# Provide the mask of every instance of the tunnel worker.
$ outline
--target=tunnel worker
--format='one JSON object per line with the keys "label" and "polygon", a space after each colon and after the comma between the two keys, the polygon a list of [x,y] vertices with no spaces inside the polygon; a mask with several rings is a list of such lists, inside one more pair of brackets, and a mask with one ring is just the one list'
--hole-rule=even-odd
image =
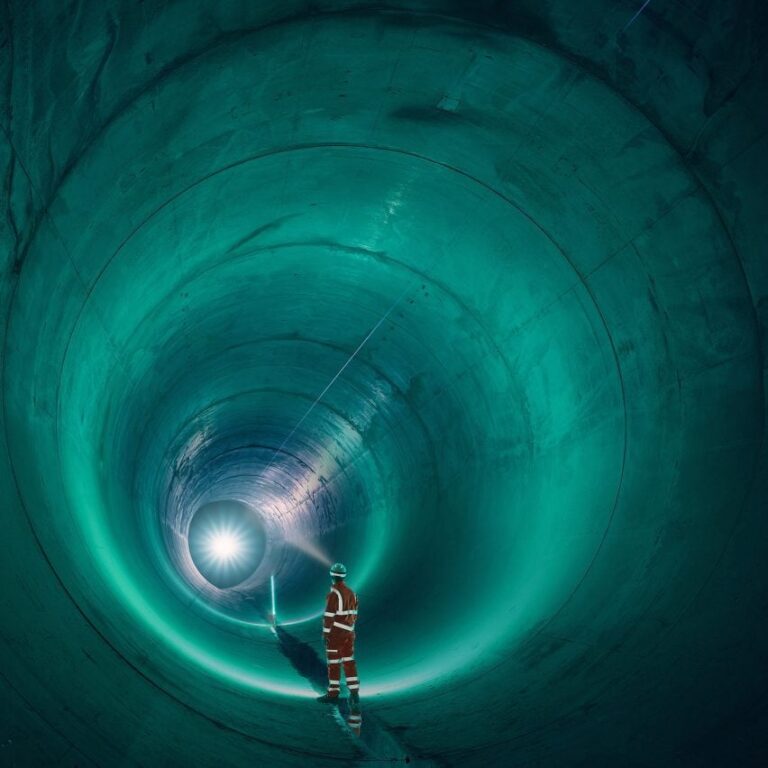
{"label": "tunnel worker", "polygon": [[349,724],[353,731],[359,732],[361,719],[359,711],[359,682],[354,654],[355,627],[358,611],[358,597],[344,582],[347,571],[343,564],[337,563],[332,566],[330,572],[333,582],[327,597],[323,623],[323,636],[325,640],[328,668],[329,687],[327,693],[317,700],[326,703],[338,701],[340,690],[341,668],[342,664],[350,694],[351,711]]}

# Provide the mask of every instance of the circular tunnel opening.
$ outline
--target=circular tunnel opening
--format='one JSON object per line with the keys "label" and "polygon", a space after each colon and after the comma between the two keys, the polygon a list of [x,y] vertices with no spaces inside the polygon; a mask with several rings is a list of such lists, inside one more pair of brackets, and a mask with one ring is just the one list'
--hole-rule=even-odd
{"label": "circular tunnel opening", "polygon": [[[109,113],[56,126],[57,142],[74,147],[66,163],[52,149],[32,172],[58,171],[39,221],[29,228],[25,262],[11,293],[2,383],[11,472],[33,539],[87,630],[72,630],[72,639],[140,701],[146,686],[215,740],[234,733],[278,760],[337,761],[358,753],[344,743],[328,748],[329,723],[301,709],[314,694],[313,662],[323,654],[320,620],[332,562],[343,561],[360,602],[358,641],[363,697],[384,723],[389,746],[405,739],[450,764],[500,764],[517,738],[535,745],[538,731],[560,723],[582,747],[597,720],[652,697],[642,678],[699,637],[697,596],[717,570],[734,525],[728,510],[752,483],[762,404],[759,335],[749,286],[721,214],[667,134],[582,59],[490,24],[436,14],[357,9],[242,25],[221,19],[220,36],[185,40],[178,60],[148,75],[112,69],[110,52],[102,66],[121,99]],[[624,753],[607,736],[593,764],[622,764]],[[78,632],[108,647],[105,661]],[[669,636],[678,639],[658,658],[654,651]],[[162,40],[163,23],[147,23]]]}

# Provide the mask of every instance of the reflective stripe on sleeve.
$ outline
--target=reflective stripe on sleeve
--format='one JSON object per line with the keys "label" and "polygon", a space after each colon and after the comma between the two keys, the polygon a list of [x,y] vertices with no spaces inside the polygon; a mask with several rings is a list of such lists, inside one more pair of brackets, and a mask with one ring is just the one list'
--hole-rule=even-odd
{"label": "reflective stripe on sleeve", "polygon": [[334,617],[335,614],[331,612],[324,612],[323,616],[324,615],[326,617]]}
{"label": "reflective stripe on sleeve", "polygon": [[338,622],[333,622],[333,626],[341,628],[351,632],[354,631],[354,627],[349,625]]}
{"label": "reflective stripe on sleeve", "polygon": [[323,633],[330,633],[330,627],[328,628],[323,627]]}

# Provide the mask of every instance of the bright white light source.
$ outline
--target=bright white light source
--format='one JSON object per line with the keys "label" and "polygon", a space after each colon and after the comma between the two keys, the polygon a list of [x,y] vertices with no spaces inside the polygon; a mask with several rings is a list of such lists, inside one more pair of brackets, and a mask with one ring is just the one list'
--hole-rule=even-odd
{"label": "bright white light source", "polygon": [[236,535],[228,531],[224,531],[212,535],[208,543],[208,548],[211,555],[220,563],[226,563],[238,558],[243,549],[242,543]]}

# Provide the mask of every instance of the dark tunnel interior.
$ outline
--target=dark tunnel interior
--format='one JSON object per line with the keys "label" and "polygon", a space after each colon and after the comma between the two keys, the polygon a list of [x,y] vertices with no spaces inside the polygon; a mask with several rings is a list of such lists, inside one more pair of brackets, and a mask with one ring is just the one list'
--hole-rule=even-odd
{"label": "dark tunnel interior", "polygon": [[[312,765],[703,767],[768,765],[768,458],[765,437],[768,294],[768,6],[760,0],[420,0],[379,4],[335,0],[6,0],[0,7],[0,325],[1,341],[0,765],[104,767]],[[326,686],[321,627],[330,563],[344,561],[361,604],[356,634],[364,729],[358,738],[346,725],[347,703],[323,708],[313,700]]]}

